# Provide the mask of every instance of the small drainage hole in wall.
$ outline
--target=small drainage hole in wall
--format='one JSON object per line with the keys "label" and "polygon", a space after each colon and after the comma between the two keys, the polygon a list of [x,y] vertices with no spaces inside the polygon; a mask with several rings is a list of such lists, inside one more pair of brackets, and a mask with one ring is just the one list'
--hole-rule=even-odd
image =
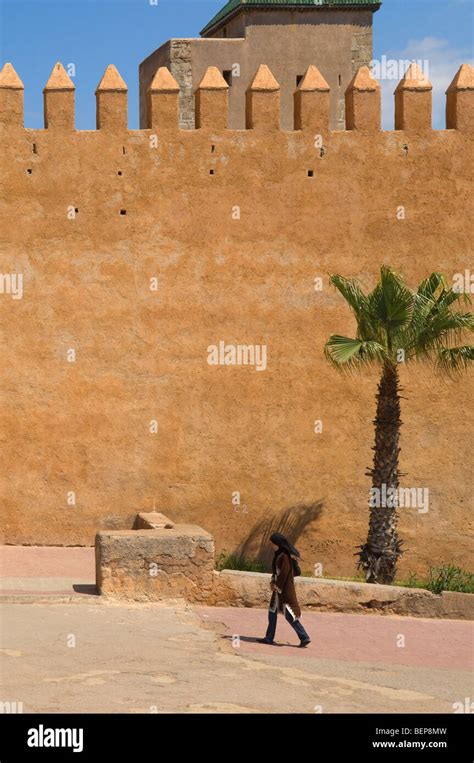
{"label": "small drainage hole in wall", "polygon": [[314,170],[311,169],[307,171],[308,178],[309,177],[314,177]]}
{"label": "small drainage hole in wall", "polygon": [[32,170],[33,169],[29,168],[26,170],[28,175],[32,175]]}
{"label": "small drainage hole in wall", "polygon": [[123,172],[121,171],[119,171],[117,172],[118,176],[122,176],[123,174]]}
{"label": "small drainage hole in wall", "polygon": [[75,208],[75,214],[78,214],[79,212],[79,208]]}
{"label": "small drainage hole in wall", "polygon": [[127,212],[125,209],[121,209],[120,211],[120,215],[124,216],[125,214],[126,216]]}

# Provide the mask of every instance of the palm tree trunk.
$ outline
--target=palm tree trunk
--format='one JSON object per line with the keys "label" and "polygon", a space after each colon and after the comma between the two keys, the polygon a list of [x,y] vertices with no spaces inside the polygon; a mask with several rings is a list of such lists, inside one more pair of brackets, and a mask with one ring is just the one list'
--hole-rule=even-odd
{"label": "palm tree trunk", "polygon": [[395,364],[385,363],[378,387],[375,426],[375,439],[373,468],[366,473],[372,477],[371,504],[368,536],[365,544],[360,546],[358,568],[365,571],[367,583],[392,584],[395,578],[397,561],[402,552],[397,532],[397,516],[399,477],[398,464],[400,451],[399,442],[401,423],[398,369]]}

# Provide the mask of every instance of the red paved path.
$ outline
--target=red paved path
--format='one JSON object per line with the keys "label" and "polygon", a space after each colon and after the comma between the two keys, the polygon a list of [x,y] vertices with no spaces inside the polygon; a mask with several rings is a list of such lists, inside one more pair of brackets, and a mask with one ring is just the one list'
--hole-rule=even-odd
{"label": "red paved path", "polygon": [[[290,625],[279,615],[275,641],[287,645],[275,647],[257,643],[255,639],[265,634],[267,611],[257,609],[196,607],[197,612],[206,620],[222,622],[226,625],[229,638],[234,634],[240,635],[240,652],[265,654],[292,655],[303,652],[309,656],[327,659],[367,662],[388,663],[399,665],[441,668],[459,668],[472,669],[474,665],[474,623],[468,621],[427,619],[390,616],[303,612],[302,621],[313,642],[303,650],[297,648],[298,639]],[[401,633],[405,638],[405,648],[397,647],[397,638]]]}

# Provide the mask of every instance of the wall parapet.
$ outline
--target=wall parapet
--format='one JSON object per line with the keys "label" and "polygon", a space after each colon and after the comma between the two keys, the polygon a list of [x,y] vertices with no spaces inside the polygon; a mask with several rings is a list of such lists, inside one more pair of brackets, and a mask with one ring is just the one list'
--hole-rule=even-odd
{"label": "wall parapet", "polygon": [[[409,68],[395,90],[395,131],[420,132],[431,129],[432,111],[432,86],[414,62]],[[360,67],[346,91],[346,130],[360,132],[380,131],[381,105],[380,84],[372,75],[368,67]],[[294,131],[328,130],[329,87],[316,67],[311,64],[294,94]],[[280,87],[267,65],[261,64],[246,93],[246,130],[280,130]],[[128,130],[127,86],[114,65],[109,65],[96,90],[97,129],[118,133]],[[194,94],[196,106],[197,129],[228,130],[228,86],[217,67],[209,67]],[[178,102],[180,91],[178,84],[165,66],[157,71],[147,93],[147,129],[179,130]],[[55,66],[44,90],[44,115],[45,129],[74,130],[74,111],[75,87],[62,65],[59,61]],[[474,67],[463,63],[446,91],[446,128],[472,133],[474,127]],[[0,124],[10,128],[24,129],[24,85],[12,65],[7,62],[0,73]]]}

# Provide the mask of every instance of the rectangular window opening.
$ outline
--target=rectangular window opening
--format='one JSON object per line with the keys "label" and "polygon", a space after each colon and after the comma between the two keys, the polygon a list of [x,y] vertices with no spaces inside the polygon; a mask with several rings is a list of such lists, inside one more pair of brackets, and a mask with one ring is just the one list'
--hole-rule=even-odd
{"label": "rectangular window opening", "polygon": [[314,177],[314,170],[310,169],[307,172],[308,177]]}

